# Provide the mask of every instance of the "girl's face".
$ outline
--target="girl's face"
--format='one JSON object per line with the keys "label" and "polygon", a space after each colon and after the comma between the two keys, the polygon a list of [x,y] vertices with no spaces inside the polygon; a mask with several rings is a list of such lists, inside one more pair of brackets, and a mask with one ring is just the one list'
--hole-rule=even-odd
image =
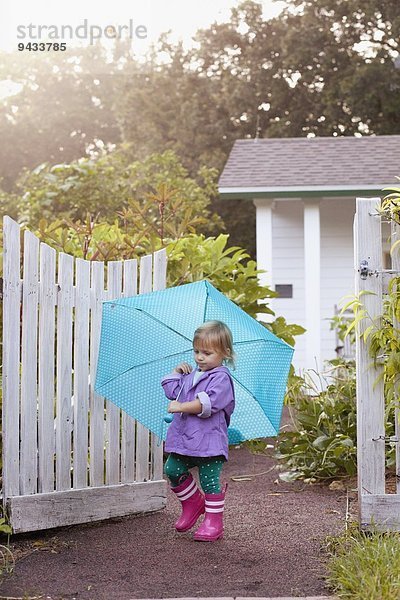
{"label": "girl's face", "polygon": [[205,348],[196,345],[194,348],[194,358],[197,365],[201,371],[207,371],[222,365],[224,357],[218,352],[210,348]]}

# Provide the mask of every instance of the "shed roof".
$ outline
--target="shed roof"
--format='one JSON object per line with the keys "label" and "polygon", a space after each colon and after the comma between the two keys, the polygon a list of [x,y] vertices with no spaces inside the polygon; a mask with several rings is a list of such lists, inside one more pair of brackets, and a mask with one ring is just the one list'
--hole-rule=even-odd
{"label": "shed roof", "polygon": [[219,180],[219,191],[222,197],[228,198],[261,197],[327,196],[363,194],[374,195],[384,187],[398,185],[396,176],[400,176],[400,135],[385,135],[387,136],[290,138],[244,139],[236,141]]}

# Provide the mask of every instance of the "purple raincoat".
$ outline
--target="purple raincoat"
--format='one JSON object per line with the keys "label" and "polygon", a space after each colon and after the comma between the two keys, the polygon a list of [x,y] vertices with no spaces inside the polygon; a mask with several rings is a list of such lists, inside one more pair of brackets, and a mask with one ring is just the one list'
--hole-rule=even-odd
{"label": "purple raincoat", "polygon": [[235,405],[233,382],[228,368],[221,366],[202,373],[195,385],[193,382],[195,370],[188,374],[173,373],[164,377],[161,383],[168,399],[173,400],[177,399],[181,402],[193,401],[197,396],[202,405],[202,411],[199,415],[175,413],[168,430],[165,445],[165,450],[183,455],[200,457],[217,456],[223,455],[227,460],[228,456],[228,437],[227,430]]}

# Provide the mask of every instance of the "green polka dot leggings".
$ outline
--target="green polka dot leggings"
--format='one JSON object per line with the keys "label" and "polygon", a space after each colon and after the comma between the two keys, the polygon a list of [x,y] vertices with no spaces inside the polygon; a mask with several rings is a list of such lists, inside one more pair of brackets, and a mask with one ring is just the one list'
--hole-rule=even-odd
{"label": "green polka dot leggings", "polygon": [[199,473],[200,484],[205,494],[216,494],[221,492],[221,488],[220,477],[223,465],[226,460],[224,456],[204,457],[194,457],[186,456],[174,453],[171,453],[168,458],[164,466],[164,472],[170,480],[172,487],[176,487],[182,483],[189,475],[189,469],[198,467]]}

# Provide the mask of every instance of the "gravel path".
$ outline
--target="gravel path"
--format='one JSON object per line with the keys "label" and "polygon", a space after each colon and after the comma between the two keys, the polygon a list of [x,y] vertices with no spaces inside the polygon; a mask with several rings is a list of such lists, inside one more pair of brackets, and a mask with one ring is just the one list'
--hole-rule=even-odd
{"label": "gravel path", "polygon": [[[5,578],[0,585],[0,597],[39,596],[48,600],[126,600],[142,598],[235,597],[272,597],[329,595],[324,583],[324,553],[321,547],[326,536],[343,531],[346,505],[345,492],[329,490],[326,486],[310,486],[297,482],[293,484],[278,483],[273,456],[252,455],[244,448],[231,450],[230,461],[224,468],[225,479],[229,482],[226,503],[225,538],[213,544],[193,542],[191,533],[177,534],[172,526],[179,513],[176,499],[169,494],[167,509],[143,516],[125,517],[111,521],[17,536],[13,541],[12,548],[17,560],[13,575]],[[249,475],[240,481],[231,479],[242,475]]]}

